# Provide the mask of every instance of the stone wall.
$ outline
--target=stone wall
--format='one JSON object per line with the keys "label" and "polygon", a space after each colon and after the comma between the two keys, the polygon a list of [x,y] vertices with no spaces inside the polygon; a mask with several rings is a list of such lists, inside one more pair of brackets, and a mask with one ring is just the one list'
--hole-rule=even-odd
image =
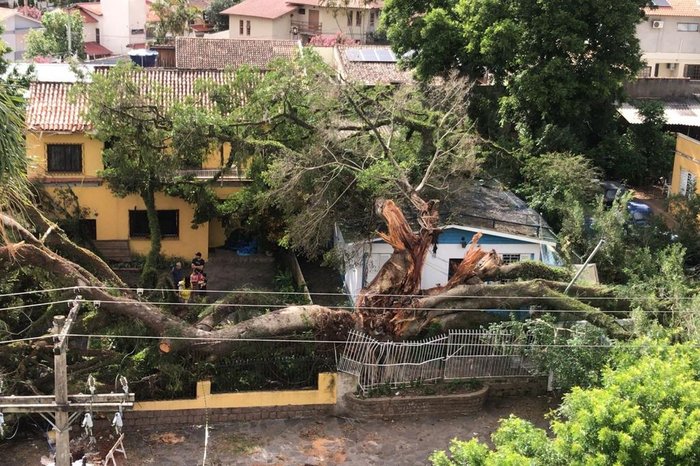
{"label": "stone wall", "polygon": [[130,428],[158,427],[168,425],[190,425],[197,424],[202,425],[206,422],[213,423],[222,423],[240,421],[249,421],[273,419],[297,419],[331,415],[333,411],[333,405],[323,404],[316,405],[300,405],[230,408],[194,409],[182,409],[163,411],[128,411],[124,413],[124,425]]}

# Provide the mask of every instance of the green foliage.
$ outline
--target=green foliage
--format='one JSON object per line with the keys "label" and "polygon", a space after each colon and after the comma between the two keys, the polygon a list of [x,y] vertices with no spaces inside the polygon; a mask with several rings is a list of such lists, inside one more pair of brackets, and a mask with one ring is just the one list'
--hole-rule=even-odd
{"label": "green foliage", "polygon": [[[641,8],[647,5],[645,0],[622,0],[612,4],[604,0],[589,1],[583,6],[579,3],[564,1],[438,0],[424,1],[388,0],[382,12],[382,23],[393,46],[400,56],[413,50],[409,63],[422,78],[446,74],[453,69],[477,79],[488,71],[496,81],[504,85],[506,93],[499,104],[503,120],[517,122],[522,135],[534,141],[542,136],[548,126],[569,134],[584,147],[594,146],[601,136],[613,130],[614,104],[621,96],[623,82],[633,77],[641,66],[639,45],[634,30],[642,18]],[[543,147],[544,150],[571,150],[577,146]]]}
{"label": "green foliage", "polygon": [[600,388],[575,388],[566,396],[551,425],[553,438],[548,437],[546,431],[535,427],[529,422],[513,417],[503,421],[492,437],[494,448],[490,448],[474,439],[468,442],[453,440],[450,446],[450,454],[436,451],[430,458],[434,466],[526,464],[552,466],[614,464],[622,466],[662,464],[697,464],[700,460],[700,351],[695,344],[670,345],[668,341],[654,341],[645,339],[621,347],[611,367],[605,370]]}
{"label": "green foliage", "polygon": [[598,182],[599,172],[585,156],[569,153],[547,153],[540,156],[532,157],[526,160],[521,170],[524,181],[520,188],[519,192],[525,196],[530,206],[537,211],[542,213],[550,224],[558,231],[561,227],[563,220],[572,209],[578,206],[590,204],[599,191]]}
{"label": "green foliage", "polygon": [[700,264],[700,196],[694,194],[689,197],[675,196],[669,199],[669,211],[672,215],[673,221],[671,232],[677,236],[677,240],[686,248],[686,265],[697,268]]}
{"label": "green foliage", "polygon": [[205,11],[204,14],[208,23],[213,24],[217,31],[229,30],[229,19],[228,15],[219,14],[224,10],[240,2],[240,0],[213,0]]}
{"label": "green foliage", "polygon": [[155,42],[158,44],[163,44],[175,37],[184,35],[189,26],[189,22],[193,20],[197,15],[198,11],[195,7],[191,6],[189,0],[155,0],[149,5],[152,11],[157,15],[159,19],[155,26]]}
{"label": "green foliage", "polygon": [[496,330],[506,330],[513,334],[518,343],[523,345],[517,350],[532,363],[540,373],[554,373],[554,386],[559,389],[567,390],[574,386],[590,387],[599,383],[602,369],[607,362],[612,341],[608,339],[603,329],[594,326],[586,321],[577,322],[566,325],[556,322],[551,315],[546,315],[542,318],[525,320],[525,322],[511,321],[492,324],[490,328]]}
{"label": "green foliage", "polygon": [[201,165],[208,146],[204,144],[198,150],[187,153],[170,151],[168,144],[172,136],[174,122],[181,122],[187,118],[181,116],[181,107],[177,105],[170,109],[164,107],[160,97],[166,90],[153,85],[146,90],[142,84],[147,78],[142,70],[130,63],[122,62],[105,73],[94,73],[91,83],[83,84],[78,89],[88,102],[86,118],[92,124],[97,138],[104,142],[103,157],[104,168],[100,174],[115,194],[122,197],[132,194],[140,195],[146,207],[151,244],[140,282],[145,287],[155,287],[158,278],[157,265],[160,253],[161,239],[155,195],[167,188],[176,190],[177,170],[188,166]]}
{"label": "green foliage", "polygon": [[[81,58],[85,57],[83,37],[83,21],[77,9],[71,12],[61,10],[54,10],[43,15],[41,19],[43,30],[34,29],[29,31],[26,38],[26,57],[30,58],[39,57],[52,57],[64,60],[69,57],[74,56]],[[68,25],[70,21],[70,49],[68,38]]]}
{"label": "green foliage", "polygon": [[[316,54],[306,51],[298,60],[273,62],[264,75],[249,69],[238,69],[227,84],[201,83],[216,106],[205,118],[192,118],[180,129],[177,124],[173,132],[188,131],[207,135],[206,143],[217,145],[228,143],[232,148],[228,164],[244,162],[252,182],[246,190],[231,197],[219,207],[229,217],[227,230],[240,232],[241,236],[261,238],[302,252],[311,257],[318,255],[326,248],[337,223],[348,230],[364,235],[376,229],[377,223],[372,208],[376,197],[405,198],[416,188],[436,198],[447,195],[450,182],[458,186],[477,169],[473,148],[475,144],[472,126],[466,115],[470,86],[462,80],[454,79],[439,87],[405,86],[399,89],[340,82],[335,71],[328,68]],[[198,139],[187,141],[172,142],[175,152],[190,153],[203,143]]]}

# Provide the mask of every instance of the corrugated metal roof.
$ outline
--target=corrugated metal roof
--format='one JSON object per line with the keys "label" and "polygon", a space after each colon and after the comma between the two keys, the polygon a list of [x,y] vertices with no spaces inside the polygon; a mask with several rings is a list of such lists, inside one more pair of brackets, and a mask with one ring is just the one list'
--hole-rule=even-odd
{"label": "corrugated metal roof", "polygon": [[[664,109],[664,115],[668,125],[691,126],[700,127],[700,102],[694,98],[682,99],[662,102]],[[629,124],[642,124],[643,120],[636,107],[630,103],[624,103],[618,107],[618,111],[625,119]]]}

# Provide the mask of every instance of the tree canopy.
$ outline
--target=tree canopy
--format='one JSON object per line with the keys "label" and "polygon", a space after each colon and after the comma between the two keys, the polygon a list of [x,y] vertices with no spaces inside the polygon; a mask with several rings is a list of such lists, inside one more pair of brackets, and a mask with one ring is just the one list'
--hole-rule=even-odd
{"label": "tree canopy", "polygon": [[538,139],[548,125],[570,131],[586,146],[594,145],[604,133],[611,131],[612,106],[622,95],[622,82],[635,76],[641,65],[639,44],[635,34],[636,24],[641,21],[646,0],[623,0],[616,2],[595,0],[579,3],[562,0],[549,1],[537,0],[512,1],[490,0],[435,0],[431,1],[387,0],[381,20],[394,49],[424,78],[445,74],[455,69],[473,78],[479,78],[487,73],[506,90],[499,104],[501,118],[519,128],[528,137]]}
{"label": "tree canopy", "polygon": [[240,2],[240,0],[213,0],[204,12],[205,17],[209,23],[213,24],[217,31],[229,30],[229,19],[228,15],[222,15],[221,12]]}
{"label": "tree canopy", "polygon": [[188,30],[189,24],[197,15],[197,9],[190,5],[189,0],[155,0],[150,5],[151,10],[158,16],[158,20],[155,26],[155,42],[160,44],[166,43],[169,39],[182,35]]}
{"label": "tree canopy", "polygon": [[[42,30],[30,30],[26,37],[27,48],[25,53],[28,58],[41,57],[53,57],[63,60],[74,55],[80,58],[85,58],[83,34],[83,22],[79,13],[75,11],[54,10],[41,16]],[[68,38],[69,22],[70,24],[70,42]]]}
{"label": "tree canopy", "polygon": [[146,205],[151,241],[151,247],[142,275],[143,282],[155,285],[154,268],[160,253],[160,232],[154,195],[173,185],[178,169],[200,164],[206,153],[206,149],[186,154],[182,152],[173,153],[169,148],[168,142],[172,136],[172,109],[164,107],[161,96],[166,90],[153,83],[146,92],[143,85],[147,78],[139,68],[130,63],[123,62],[104,73],[92,74],[92,82],[82,85],[80,89],[87,102],[86,119],[92,124],[97,138],[104,142],[103,158],[104,168],[100,173],[116,196],[123,197],[130,194],[140,195]]}

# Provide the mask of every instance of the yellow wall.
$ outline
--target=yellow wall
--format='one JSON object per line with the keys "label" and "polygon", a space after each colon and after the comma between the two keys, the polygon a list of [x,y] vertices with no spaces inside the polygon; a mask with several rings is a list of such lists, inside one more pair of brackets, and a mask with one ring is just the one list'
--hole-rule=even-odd
{"label": "yellow wall", "polygon": [[198,382],[195,400],[179,400],[138,402],[134,404],[134,411],[161,411],[195,409],[222,408],[251,407],[327,404],[331,405],[336,403],[336,393],[337,373],[319,373],[318,378],[318,389],[314,390],[273,391],[265,392],[248,392],[217,394],[211,394],[211,381],[205,381]]}
{"label": "yellow wall", "polygon": [[[671,189],[671,194],[679,194],[680,190],[680,177],[681,169],[684,169],[696,175],[700,180],[700,142],[687,136],[680,134],[677,134],[676,151],[673,170]],[[696,192],[700,194],[700,182],[696,187]]]}
{"label": "yellow wall", "polygon": [[[84,134],[27,133],[27,152],[30,162],[29,177],[48,177],[54,184],[46,182],[45,187],[49,194],[54,194],[56,190],[65,187],[65,184],[57,184],[64,178],[78,198],[81,207],[89,209],[88,218],[96,220],[97,230],[97,240],[129,240],[131,253],[146,254],[151,247],[148,239],[129,239],[129,210],[145,210],[145,206],[140,196],[130,195],[124,198],[118,198],[112,193],[107,184],[99,181],[97,173],[104,168],[102,161],[102,143]],[[191,228],[194,211],[193,207],[182,199],[170,197],[158,192],[156,196],[156,205],[159,210],[179,210],[179,238],[162,238],[162,255],[173,256],[191,257],[199,250],[207,260],[207,248],[223,246],[226,238],[220,221],[214,221],[211,230],[209,223],[200,224],[196,229]],[[46,173],[46,144],[81,144],[83,148],[82,173]],[[227,183],[214,185],[214,190],[219,198],[223,199],[242,188],[240,184],[234,185]],[[202,168],[219,168],[221,160],[220,150],[214,150]],[[228,158],[230,147],[226,146],[224,152],[224,161]]]}

